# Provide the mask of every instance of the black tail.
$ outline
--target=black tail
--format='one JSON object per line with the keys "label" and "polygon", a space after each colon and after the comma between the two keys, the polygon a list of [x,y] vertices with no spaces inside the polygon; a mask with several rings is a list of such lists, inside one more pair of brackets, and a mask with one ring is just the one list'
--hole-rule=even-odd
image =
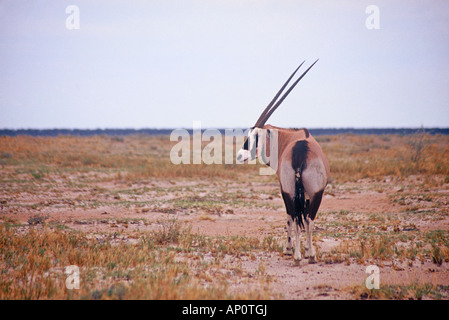
{"label": "black tail", "polygon": [[298,223],[302,229],[304,226],[303,218],[304,219],[308,213],[309,205],[309,200],[305,200],[305,193],[304,188],[301,177],[299,174],[297,174],[295,184],[295,196],[294,200],[295,212],[295,219],[297,219]]}
{"label": "black tail", "polygon": [[308,212],[308,206],[309,202],[305,198],[305,192],[304,187],[302,181],[302,173],[306,166],[306,161],[309,150],[308,143],[306,140],[299,140],[293,148],[292,159],[292,166],[295,171],[296,175],[295,182],[295,195],[294,199],[295,213],[295,218],[297,219],[300,226],[304,228],[303,220]]}

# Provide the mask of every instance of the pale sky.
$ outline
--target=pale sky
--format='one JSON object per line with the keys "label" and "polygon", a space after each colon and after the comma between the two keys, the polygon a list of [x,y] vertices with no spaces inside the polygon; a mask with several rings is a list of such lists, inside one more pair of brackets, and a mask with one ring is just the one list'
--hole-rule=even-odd
{"label": "pale sky", "polygon": [[[0,0],[0,128],[191,128],[193,121],[200,121],[204,128],[245,128],[253,125],[262,111],[293,70],[305,59],[304,69],[319,58],[318,62],[267,122],[276,126],[317,128],[372,127],[449,127],[449,1],[399,1],[355,0],[351,1],[213,0],[81,1]],[[79,10],[79,29],[68,29],[65,21],[74,22],[65,8],[74,4]],[[379,29],[368,29],[365,21],[373,22],[371,14],[365,11],[370,4],[378,7]]]}

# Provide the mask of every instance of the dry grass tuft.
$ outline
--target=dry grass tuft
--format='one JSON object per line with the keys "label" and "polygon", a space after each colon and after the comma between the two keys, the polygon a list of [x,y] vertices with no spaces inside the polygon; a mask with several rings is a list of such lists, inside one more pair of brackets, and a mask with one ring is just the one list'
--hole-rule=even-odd
{"label": "dry grass tuft", "polygon": [[[0,224],[0,248],[2,272],[0,278],[0,299],[257,299],[270,297],[270,291],[250,289],[237,292],[230,291],[230,286],[233,281],[229,273],[217,273],[218,280],[201,276],[223,268],[218,258],[207,262],[199,257],[210,254],[217,257],[228,255],[239,256],[246,253],[251,249],[260,249],[262,243],[256,240],[240,237],[217,242],[200,235],[192,234],[189,228],[183,229],[176,220],[166,221],[162,230],[147,233],[140,233],[137,241],[117,241],[116,234],[111,234],[92,236],[80,232],[59,230],[48,227],[42,229],[17,227],[7,223]],[[66,276],[63,269],[70,265],[77,265],[81,271],[81,288],[77,290],[70,290],[65,287]]]}

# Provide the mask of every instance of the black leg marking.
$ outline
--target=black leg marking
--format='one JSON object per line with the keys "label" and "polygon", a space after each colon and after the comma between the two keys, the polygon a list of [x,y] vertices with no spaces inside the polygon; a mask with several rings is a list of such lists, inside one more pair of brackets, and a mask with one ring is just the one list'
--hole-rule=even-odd
{"label": "black leg marking", "polygon": [[308,215],[312,221],[314,220],[317,212],[320,206],[322,199],[322,197],[324,190],[322,190],[314,195],[311,200],[310,206],[308,209]]}

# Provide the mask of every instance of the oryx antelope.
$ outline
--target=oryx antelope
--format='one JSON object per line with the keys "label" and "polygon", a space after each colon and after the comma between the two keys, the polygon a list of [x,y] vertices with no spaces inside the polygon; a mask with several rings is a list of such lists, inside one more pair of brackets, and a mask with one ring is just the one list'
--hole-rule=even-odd
{"label": "oryx antelope", "polygon": [[297,79],[279,100],[278,99],[292,78],[304,62],[298,67],[288,79],[262,113],[256,123],[249,131],[243,147],[237,154],[237,162],[244,162],[253,160],[260,155],[261,143],[265,142],[265,147],[270,144],[270,130],[277,130],[277,165],[276,172],[281,188],[281,192],[288,216],[287,221],[287,244],[284,250],[285,254],[292,255],[292,227],[295,232],[295,240],[294,259],[297,265],[302,260],[300,245],[300,228],[306,229],[305,257],[314,262],[316,258],[315,250],[312,244],[312,237],[313,223],[322,200],[323,193],[329,178],[329,167],[328,162],[320,146],[307,129],[288,129],[265,125],[266,121],[279,106],[296,85],[315,64],[317,60]]}

